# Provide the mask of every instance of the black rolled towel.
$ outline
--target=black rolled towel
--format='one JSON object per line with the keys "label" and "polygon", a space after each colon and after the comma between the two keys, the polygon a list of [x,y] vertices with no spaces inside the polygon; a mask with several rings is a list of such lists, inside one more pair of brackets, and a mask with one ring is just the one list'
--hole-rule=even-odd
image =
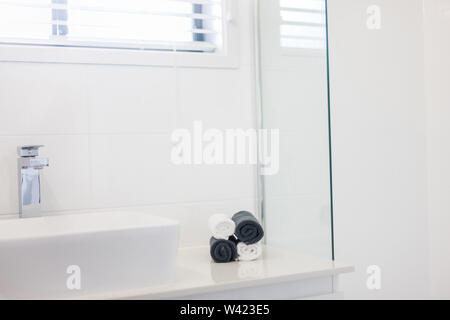
{"label": "black rolled towel", "polygon": [[222,239],[217,239],[211,236],[210,243],[210,254],[213,260],[218,263],[223,263],[233,261],[237,259],[237,249],[235,244],[233,241]]}
{"label": "black rolled towel", "polygon": [[241,211],[233,215],[231,219],[235,222],[236,227],[235,234],[238,239],[246,244],[252,244],[257,242],[261,240],[264,236],[264,232],[262,227],[256,218],[252,213],[245,211]]}

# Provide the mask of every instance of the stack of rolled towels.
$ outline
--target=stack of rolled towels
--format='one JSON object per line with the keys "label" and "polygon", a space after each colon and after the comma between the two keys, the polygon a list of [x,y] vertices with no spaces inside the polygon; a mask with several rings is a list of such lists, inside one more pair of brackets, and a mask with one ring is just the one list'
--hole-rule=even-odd
{"label": "stack of rolled towels", "polygon": [[264,236],[264,232],[262,226],[254,215],[247,211],[241,211],[234,214],[231,218],[223,214],[216,214],[211,216],[209,220],[209,225],[212,235],[210,239],[210,253],[213,260],[218,263],[223,263],[237,260],[244,261],[251,261],[259,258],[262,254],[262,249],[261,240]]}

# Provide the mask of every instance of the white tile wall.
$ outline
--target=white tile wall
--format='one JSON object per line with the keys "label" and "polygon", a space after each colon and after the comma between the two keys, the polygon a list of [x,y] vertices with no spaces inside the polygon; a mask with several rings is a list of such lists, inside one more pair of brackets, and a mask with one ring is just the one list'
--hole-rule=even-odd
{"label": "white tile wall", "polygon": [[218,211],[231,214],[242,209],[255,211],[255,167],[248,166],[174,166],[170,159],[171,144],[169,135],[177,127],[192,128],[192,120],[202,120],[207,128],[254,128],[253,68],[249,65],[253,54],[252,17],[251,4],[241,2],[237,20],[243,29],[240,33],[241,67],[233,69],[154,67],[99,65],[30,63],[0,63],[0,216],[15,216],[18,210],[16,146],[27,144],[44,144],[41,154],[50,158],[50,166],[42,171],[43,203],[49,214],[110,208],[141,210],[172,217],[182,221],[182,245],[199,245],[208,240],[205,223],[209,215]]}
{"label": "white tile wall", "polygon": [[327,88],[326,75],[326,63],[324,59],[304,57],[299,59],[289,67],[276,67],[264,65],[262,71],[262,86],[264,110],[264,121],[266,126],[279,128],[283,131],[297,131],[302,137],[321,136],[327,133],[327,105],[326,92]]}
{"label": "white tile wall", "polygon": [[[99,207],[135,205],[164,204],[174,202],[207,201],[229,199],[255,196],[254,189],[254,169],[250,166],[209,166],[205,165],[179,166],[172,164],[170,159],[171,145],[169,135],[136,135],[97,135],[92,137],[92,159],[93,207]],[[116,195],[112,199],[111,194]]]}
{"label": "white tile wall", "polygon": [[85,85],[88,104],[90,112],[90,129],[92,133],[156,133],[172,131],[175,126],[177,107],[175,69],[164,67],[154,67],[148,68],[136,66],[87,66],[83,72],[86,76]]}
{"label": "white tile wall", "polygon": [[1,110],[0,123],[0,135],[50,134],[71,134],[88,133],[88,107],[85,92],[85,79],[80,67],[75,65],[22,63],[0,63],[0,106]]}
{"label": "white tile wall", "polygon": [[[254,93],[251,85],[254,80],[254,76],[250,67],[243,67],[238,70],[232,69],[218,69],[213,72],[207,69],[183,69],[179,70],[180,87],[180,110],[181,114],[180,118],[182,127],[192,128],[192,121],[204,119],[205,130],[209,127],[220,128],[233,128],[246,127],[255,123],[254,109],[250,109],[246,106],[252,105],[252,101]],[[197,81],[192,81],[192,79],[197,79]]]}
{"label": "white tile wall", "polygon": [[305,254],[330,258],[331,254],[330,211],[329,193],[319,194],[313,194],[311,193],[307,195],[281,196],[273,196],[269,193],[265,202],[265,210],[267,211],[265,223],[267,241],[272,245],[287,248]]}
{"label": "white tile wall", "polygon": [[[311,139],[311,135],[302,135],[298,132],[282,133],[280,135],[280,166],[278,174],[265,177],[265,190],[267,195],[274,196],[290,196],[327,194],[329,189],[328,154],[327,145],[319,143],[320,139],[320,135],[316,136],[316,139]],[[327,140],[326,135],[321,139]],[[330,195],[326,195],[327,202]]]}

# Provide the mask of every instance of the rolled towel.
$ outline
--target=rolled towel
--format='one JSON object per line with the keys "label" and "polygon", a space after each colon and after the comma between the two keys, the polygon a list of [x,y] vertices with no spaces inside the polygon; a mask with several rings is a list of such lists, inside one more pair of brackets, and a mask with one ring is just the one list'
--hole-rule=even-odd
{"label": "rolled towel", "polygon": [[235,222],[228,217],[227,215],[221,214],[215,214],[209,217],[208,224],[211,232],[214,238],[219,239],[227,239],[232,235],[234,234],[235,230]]}
{"label": "rolled towel", "polygon": [[252,213],[245,211],[241,211],[233,215],[231,219],[235,222],[236,227],[235,234],[238,239],[246,244],[252,244],[257,242],[261,240],[264,235],[264,232],[262,227],[256,218]]}
{"label": "rolled towel", "polygon": [[237,259],[237,248],[234,242],[229,240],[221,239],[217,239],[211,236],[210,243],[210,254],[213,260],[218,263],[223,263],[233,261]]}
{"label": "rolled towel", "polygon": [[252,261],[258,259],[262,254],[262,247],[261,242],[253,243],[255,244],[250,244],[248,245],[243,242],[239,242],[237,245],[238,260],[241,261]]}

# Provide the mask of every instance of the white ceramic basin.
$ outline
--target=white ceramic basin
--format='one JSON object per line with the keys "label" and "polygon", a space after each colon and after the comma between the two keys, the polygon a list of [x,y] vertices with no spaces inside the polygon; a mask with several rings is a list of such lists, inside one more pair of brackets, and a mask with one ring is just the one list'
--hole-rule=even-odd
{"label": "white ceramic basin", "polygon": [[179,224],[175,221],[142,213],[128,212],[106,212],[99,213],[53,216],[23,219],[0,220],[0,297],[8,299],[26,299],[77,298],[105,292],[124,290],[168,283],[173,278],[179,235]]}

